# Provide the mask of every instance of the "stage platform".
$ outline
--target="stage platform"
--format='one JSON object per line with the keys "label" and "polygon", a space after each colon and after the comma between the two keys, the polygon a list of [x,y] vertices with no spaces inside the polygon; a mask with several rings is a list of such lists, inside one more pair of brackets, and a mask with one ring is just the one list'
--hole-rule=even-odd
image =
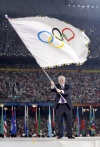
{"label": "stage platform", "polygon": [[69,139],[66,137],[67,138],[63,137],[62,139],[50,138],[20,138],[16,137],[18,138],[0,138],[0,147],[100,147],[100,137],[78,137],[74,139]]}

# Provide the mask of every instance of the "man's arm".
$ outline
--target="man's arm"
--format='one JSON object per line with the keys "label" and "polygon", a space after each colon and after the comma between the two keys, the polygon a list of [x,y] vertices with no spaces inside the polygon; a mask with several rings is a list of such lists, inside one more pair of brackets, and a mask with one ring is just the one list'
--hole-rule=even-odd
{"label": "man's arm", "polygon": [[54,92],[62,93],[60,92],[63,91],[55,87],[55,85],[53,81],[51,81],[51,90]]}
{"label": "man's arm", "polygon": [[57,92],[57,91],[55,87],[56,86],[51,86],[51,91],[53,92]]}

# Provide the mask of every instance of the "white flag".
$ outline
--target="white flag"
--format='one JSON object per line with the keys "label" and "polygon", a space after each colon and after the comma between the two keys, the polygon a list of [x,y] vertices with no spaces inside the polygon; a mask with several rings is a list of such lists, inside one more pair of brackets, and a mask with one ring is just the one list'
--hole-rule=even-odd
{"label": "white flag", "polygon": [[82,63],[86,61],[87,59],[88,51],[88,47],[85,45],[88,44],[90,40],[89,39],[85,34],[84,32],[67,23],[61,21],[53,18],[45,17],[29,17],[27,18],[22,18],[12,19],[8,19],[11,24],[20,37],[22,41],[23,41],[27,48],[31,53],[34,57],[39,65],[42,67],[51,67],[59,65],[60,66],[64,64],[77,63]]}

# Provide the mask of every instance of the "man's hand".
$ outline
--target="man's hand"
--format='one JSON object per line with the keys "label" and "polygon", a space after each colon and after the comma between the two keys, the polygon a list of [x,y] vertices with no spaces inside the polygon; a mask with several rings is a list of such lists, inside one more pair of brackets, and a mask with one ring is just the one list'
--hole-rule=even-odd
{"label": "man's hand", "polygon": [[63,91],[59,89],[58,90],[57,88],[57,92],[60,93]]}
{"label": "man's hand", "polygon": [[51,86],[54,87],[54,85],[55,85],[53,81],[51,81]]}

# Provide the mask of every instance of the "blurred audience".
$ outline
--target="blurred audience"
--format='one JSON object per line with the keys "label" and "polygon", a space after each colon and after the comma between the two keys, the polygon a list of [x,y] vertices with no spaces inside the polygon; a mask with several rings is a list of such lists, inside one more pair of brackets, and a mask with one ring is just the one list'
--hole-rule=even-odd
{"label": "blurred audience", "polygon": [[[10,70],[5,70],[0,72],[0,102],[52,102],[54,99],[54,95],[50,90],[50,82],[42,70],[37,69],[31,70],[27,70],[23,69],[19,71],[12,69],[13,70],[8,69]],[[80,71],[82,70],[75,70],[77,71],[71,70],[52,70],[48,69],[47,72],[53,81],[56,83],[57,77],[60,75],[64,75],[66,78],[66,83],[70,83],[72,91],[72,100],[73,102],[86,103],[92,103],[96,102],[96,103],[100,102],[100,76],[99,72],[93,72],[86,70]]]}

